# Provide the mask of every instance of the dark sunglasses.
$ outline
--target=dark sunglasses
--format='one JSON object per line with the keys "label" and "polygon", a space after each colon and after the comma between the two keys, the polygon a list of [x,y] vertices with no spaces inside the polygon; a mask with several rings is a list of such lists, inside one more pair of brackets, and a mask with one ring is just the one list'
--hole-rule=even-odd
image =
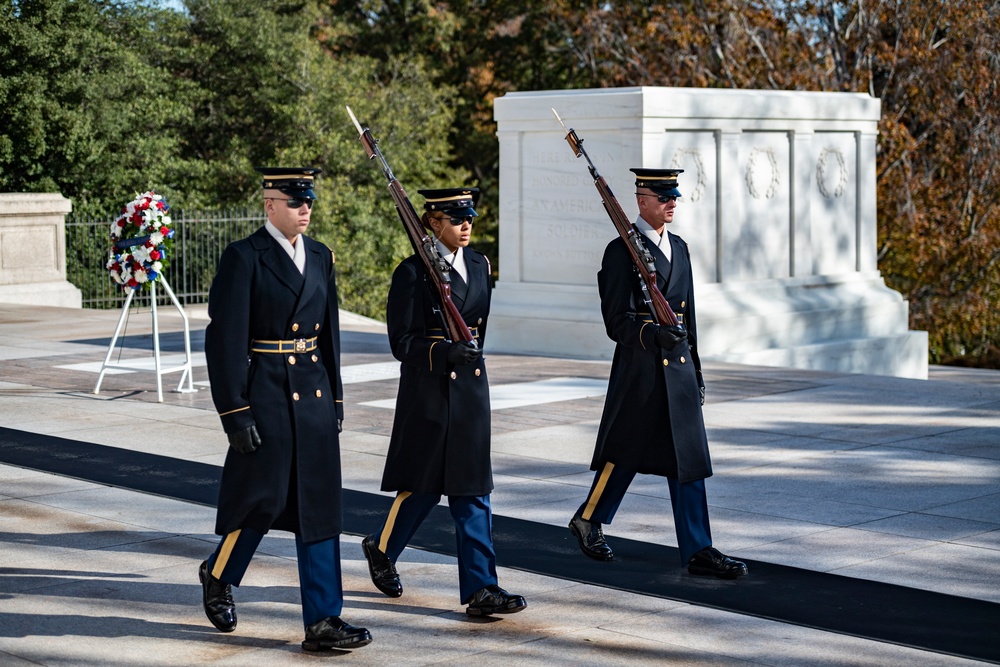
{"label": "dark sunglasses", "polygon": [[475,219],[471,216],[456,217],[448,216],[445,218],[437,218],[441,220],[446,220],[453,226],[460,226],[467,221],[471,226]]}
{"label": "dark sunglasses", "polygon": [[637,192],[638,196],[652,197],[656,197],[660,203],[664,203],[672,201],[676,201],[678,198],[677,196],[669,195],[659,195],[638,193]]}
{"label": "dark sunglasses", "polygon": [[296,209],[300,208],[304,205],[309,209],[311,209],[315,200],[307,198],[292,197],[288,198],[269,198],[268,199],[279,201],[285,201],[289,209]]}

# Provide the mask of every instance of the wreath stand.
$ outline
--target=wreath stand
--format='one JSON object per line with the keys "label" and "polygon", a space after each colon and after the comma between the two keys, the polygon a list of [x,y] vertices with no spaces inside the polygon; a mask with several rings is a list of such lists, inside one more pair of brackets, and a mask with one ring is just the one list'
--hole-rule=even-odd
{"label": "wreath stand", "polygon": [[[150,281],[154,369],[156,375],[158,402],[163,403],[162,376],[168,372],[183,371],[176,391],[182,393],[193,393],[199,390],[193,387],[189,320],[165,277],[161,275],[158,281]],[[184,364],[164,366],[161,361],[156,292],[157,282],[161,282],[165,291],[183,319],[185,358]],[[149,371],[148,367],[138,366],[120,362],[112,362],[111,358],[126,319],[131,302],[137,290],[130,289],[113,335],[93,393],[98,395],[106,370],[117,369],[139,371]],[[187,387],[183,387],[186,379]]]}

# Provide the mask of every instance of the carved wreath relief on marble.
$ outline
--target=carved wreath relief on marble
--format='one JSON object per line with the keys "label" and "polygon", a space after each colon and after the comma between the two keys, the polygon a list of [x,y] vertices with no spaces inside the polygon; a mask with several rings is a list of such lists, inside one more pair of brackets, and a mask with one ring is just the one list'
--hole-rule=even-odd
{"label": "carved wreath relief on marble", "polygon": [[675,151],[668,169],[684,169],[685,158],[689,158],[692,163],[693,161],[696,180],[694,185],[689,194],[682,189],[681,192],[685,199],[692,202],[700,201],[704,197],[707,186],[707,176],[700,150],[696,148],[683,148]]}
{"label": "carved wreath relief on marble", "polygon": [[[817,184],[822,195],[828,199],[841,197],[845,192],[848,180],[848,171],[843,153],[839,148],[827,147],[822,150],[817,161],[816,176]],[[837,175],[831,179],[832,168],[830,164],[831,156],[836,162]]]}
{"label": "carved wreath relief on marble", "polygon": [[755,199],[771,199],[777,194],[780,183],[780,173],[776,156],[772,147],[758,147],[752,149],[747,160],[745,180],[749,194]]}

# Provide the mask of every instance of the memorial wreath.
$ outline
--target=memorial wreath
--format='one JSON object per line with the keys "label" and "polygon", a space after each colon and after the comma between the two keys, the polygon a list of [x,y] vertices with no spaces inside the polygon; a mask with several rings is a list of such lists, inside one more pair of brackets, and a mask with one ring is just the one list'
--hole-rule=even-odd
{"label": "memorial wreath", "polygon": [[167,255],[172,251],[174,231],[170,226],[171,222],[168,205],[161,196],[151,190],[138,196],[124,207],[120,216],[112,223],[110,228],[111,246],[107,268],[112,279],[125,290],[136,290],[160,278],[168,264]]}

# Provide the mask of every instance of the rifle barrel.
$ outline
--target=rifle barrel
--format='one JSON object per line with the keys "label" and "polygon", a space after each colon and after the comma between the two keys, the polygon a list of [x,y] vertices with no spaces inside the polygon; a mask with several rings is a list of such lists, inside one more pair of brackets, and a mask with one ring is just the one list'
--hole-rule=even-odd
{"label": "rifle barrel", "polygon": [[678,318],[657,286],[655,267],[650,267],[651,257],[644,257],[639,254],[646,249],[638,238],[636,228],[629,220],[607,182],[599,173],[583,146],[583,139],[579,138],[574,129],[567,127],[557,112],[552,108],[553,113],[566,133],[566,139],[577,158],[583,156],[587,162],[596,187],[607,212],[620,236],[625,243],[639,276],[641,290],[648,300],[652,314],[659,324],[679,325]]}

